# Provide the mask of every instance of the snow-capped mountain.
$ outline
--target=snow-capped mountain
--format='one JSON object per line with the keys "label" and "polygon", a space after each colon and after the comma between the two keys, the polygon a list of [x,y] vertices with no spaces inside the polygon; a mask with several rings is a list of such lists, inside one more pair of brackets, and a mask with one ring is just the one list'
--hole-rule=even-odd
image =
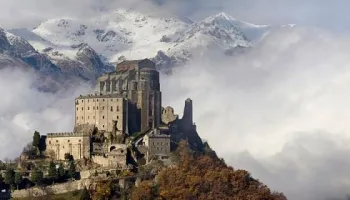
{"label": "snow-capped mountain", "polygon": [[12,32],[25,38],[40,52],[47,54],[56,63],[63,60],[68,60],[71,62],[77,59],[78,49],[73,47],[85,44],[95,51],[104,63],[117,62],[119,58],[123,57],[127,59],[138,59],[146,57],[157,60],[163,58],[171,60],[160,60],[159,63],[181,64],[189,60],[194,52],[199,52],[214,48],[224,52],[228,51],[231,52],[237,47],[248,47],[270,30],[270,26],[259,26],[240,21],[224,13],[220,13],[197,22],[193,22],[188,19],[174,16],[172,17],[165,17],[146,15],[136,11],[119,9],[112,12],[104,13],[95,17],[84,19],[63,18],[57,19],[50,19],[42,23],[31,31],[17,30],[12,30]]}
{"label": "snow-capped mountain", "polygon": [[40,53],[40,55],[47,57],[48,60],[63,73],[66,77],[71,79],[77,77],[87,81],[93,81],[100,75],[110,71],[114,68],[112,66],[104,64],[101,60],[100,56],[88,45],[83,43],[76,45],[72,45],[67,47],[63,47],[54,44],[42,38],[36,34],[32,32],[25,29],[18,29],[14,30],[11,30],[11,35],[17,34],[18,40],[26,41],[23,38],[27,39],[28,41],[26,46],[34,51],[35,47]]}
{"label": "snow-capped mountain", "polygon": [[165,71],[189,61],[195,55],[200,55],[209,50],[214,50],[229,55],[233,55],[251,47],[273,28],[267,25],[256,25],[240,21],[224,13],[220,13],[206,18],[200,21],[194,22],[186,18],[174,16],[168,17],[145,15],[139,12],[128,10],[119,9],[112,12],[102,13],[98,16],[84,19],[67,18],[51,19],[44,21],[32,30],[22,29],[16,29],[0,32],[0,53],[4,54],[2,61],[15,63],[19,60],[43,74],[69,79],[78,78],[89,81],[93,81],[101,74],[111,71],[114,67],[111,63],[117,62],[121,59],[139,59],[147,57],[153,59],[159,67]]}

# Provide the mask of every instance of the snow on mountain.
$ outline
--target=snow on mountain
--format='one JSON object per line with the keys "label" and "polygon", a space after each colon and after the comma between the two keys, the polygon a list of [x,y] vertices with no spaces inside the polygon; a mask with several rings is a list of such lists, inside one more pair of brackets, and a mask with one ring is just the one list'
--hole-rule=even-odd
{"label": "snow on mountain", "polygon": [[72,45],[77,45],[81,43],[87,43],[97,52],[107,58],[108,61],[116,61],[119,56],[123,55],[130,59],[145,57],[153,57],[157,51],[169,48],[171,45],[160,41],[163,36],[171,34],[175,32],[183,30],[190,25],[190,21],[186,21],[178,18],[149,16],[133,11],[120,9],[112,12],[103,14],[99,16],[87,19],[74,19],[70,18],[62,19],[51,19],[42,23],[32,31],[37,35],[54,44],[61,47],[68,47]]}
{"label": "snow on mountain", "polygon": [[[195,54],[200,54],[208,50],[216,49],[228,55],[232,55],[247,47],[250,47],[272,29],[267,25],[256,25],[240,21],[224,13],[221,13],[208,17],[201,21],[193,22],[185,18],[177,17],[165,17],[146,15],[136,11],[130,10],[119,9],[112,12],[102,13],[97,16],[85,19],[67,18],[50,19],[38,25],[35,29],[30,31],[23,29],[11,30],[11,32],[24,38],[38,51],[48,56],[52,62],[64,70],[73,71],[85,79],[93,78],[93,73],[100,74],[113,68],[107,64],[116,62],[122,57],[127,59],[154,58],[158,66],[165,67],[180,65],[189,60]],[[89,49],[90,55],[90,59],[82,58],[79,55],[82,50],[81,47]],[[106,65],[101,65],[97,57]],[[74,66],[71,70],[68,66]]]}
{"label": "snow on mountain", "polygon": [[101,61],[100,57],[88,44],[82,43],[75,45],[67,45],[55,44],[51,42],[46,40],[33,32],[25,29],[15,29],[10,31],[12,33],[22,37],[28,40],[30,44],[34,46],[34,48],[41,52],[41,54],[46,55],[54,65],[58,66],[63,73],[72,77],[76,76],[83,79],[87,81],[93,81],[100,75],[110,71],[114,68],[112,66],[106,65]]}

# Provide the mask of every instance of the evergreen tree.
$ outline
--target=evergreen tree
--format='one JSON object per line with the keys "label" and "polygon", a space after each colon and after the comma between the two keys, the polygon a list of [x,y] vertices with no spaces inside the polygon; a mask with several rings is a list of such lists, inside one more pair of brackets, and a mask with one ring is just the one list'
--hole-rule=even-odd
{"label": "evergreen tree", "polygon": [[31,178],[30,176],[31,181],[35,183],[37,185],[39,185],[43,180],[43,172],[41,171],[37,168],[36,168],[32,171],[31,176]]}
{"label": "evergreen tree", "polygon": [[15,180],[15,171],[13,169],[9,168],[8,168],[5,173],[4,182],[8,185],[12,186],[14,184]]}
{"label": "evergreen tree", "polygon": [[81,192],[79,196],[79,200],[91,200],[91,198],[89,192],[85,186],[84,188]]}
{"label": "evergreen tree", "polygon": [[55,181],[58,179],[58,170],[57,172],[55,164],[52,160],[49,164],[48,173],[48,178],[54,182]]}
{"label": "evergreen tree", "polygon": [[34,146],[37,150],[37,152],[40,152],[40,133],[36,131],[35,130],[33,137],[33,144],[32,142],[33,148]]}
{"label": "evergreen tree", "polygon": [[76,168],[74,162],[75,161],[70,161],[69,166],[68,175],[71,179],[74,178],[75,178],[76,174]]}
{"label": "evergreen tree", "polygon": [[22,175],[18,172],[16,173],[15,174],[14,183],[15,183],[17,187],[17,191],[19,188],[20,183],[21,185],[22,179]]}
{"label": "evergreen tree", "polygon": [[58,169],[58,176],[59,180],[62,180],[60,181],[64,180],[65,176],[65,171],[63,166],[61,162]]}

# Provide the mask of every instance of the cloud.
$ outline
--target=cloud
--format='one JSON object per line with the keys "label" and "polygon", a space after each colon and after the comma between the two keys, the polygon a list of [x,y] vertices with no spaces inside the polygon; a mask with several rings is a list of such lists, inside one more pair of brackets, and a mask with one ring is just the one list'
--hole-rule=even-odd
{"label": "cloud", "polygon": [[349,160],[350,128],[347,121],[350,117],[350,59],[347,54],[350,50],[350,38],[337,35],[313,28],[301,27],[297,28],[284,28],[274,31],[255,47],[247,53],[229,59],[211,52],[196,59],[186,67],[178,70],[173,75],[162,80],[163,105],[172,105],[178,113],[182,113],[184,101],[188,96],[194,100],[194,116],[200,135],[209,142],[213,149],[231,165],[236,168],[242,168],[251,172],[253,176],[260,179],[270,187],[283,192],[291,199],[314,200],[325,199],[329,197],[344,197],[350,187]]}
{"label": "cloud", "polygon": [[74,103],[74,98],[80,94],[89,92],[91,89],[86,85],[82,84],[67,90],[61,90],[54,94],[41,92],[33,87],[38,77],[34,73],[13,68],[0,69],[0,92],[2,95],[0,102],[0,160],[17,157],[20,153],[25,145],[32,141],[33,132],[36,130],[43,134],[50,132],[69,132],[73,130],[74,122],[74,110],[72,102]]}

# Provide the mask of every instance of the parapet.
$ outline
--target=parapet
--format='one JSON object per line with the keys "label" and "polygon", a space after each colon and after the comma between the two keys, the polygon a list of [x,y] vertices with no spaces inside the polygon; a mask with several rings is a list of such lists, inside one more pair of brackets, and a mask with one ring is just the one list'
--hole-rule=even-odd
{"label": "parapet", "polygon": [[60,137],[86,137],[90,135],[86,133],[74,132],[61,132],[59,133],[47,133],[47,137],[49,138]]}
{"label": "parapet", "polygon": [[114,93],[116,94],[111,94],[101,95],[95,94],[83,95],[85,96],[81,95],[75,99],[91,99],[106,98],[122,98],[124,97],[120,94]]}

